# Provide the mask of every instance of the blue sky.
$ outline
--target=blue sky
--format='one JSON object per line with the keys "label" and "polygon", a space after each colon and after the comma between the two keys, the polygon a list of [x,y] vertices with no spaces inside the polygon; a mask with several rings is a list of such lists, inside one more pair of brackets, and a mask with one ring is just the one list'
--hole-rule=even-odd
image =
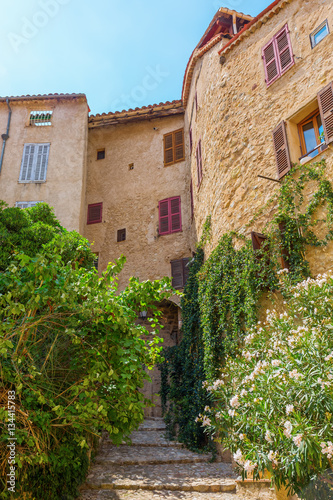
{"label": "blue sky", "polygon": [[92,113],[100,113],[157,103],[180,98],[184,73],[189,57],[220,5],[254,16],[268,6],[271,0],[170,0],[166,2],[159,0],[17,0],[4,3],[0,20],[1,61],[0,66],[0,96],[62,92],[86,93]]}

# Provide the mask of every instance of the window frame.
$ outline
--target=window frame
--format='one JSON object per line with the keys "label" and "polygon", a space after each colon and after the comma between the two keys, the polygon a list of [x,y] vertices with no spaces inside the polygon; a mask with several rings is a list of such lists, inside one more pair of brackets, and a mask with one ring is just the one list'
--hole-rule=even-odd
{"label": "window frame", "polygon": [[[42,183],[46,182],[47,171],[50,151],[50,143],[24,143],[23,151],[20,171],[19,178],[18,182],[26,184],[27,183]],[[38,153],[39,147],[41,147],[48,146],[46,154],[45,170],[45,174],[43,179],[34,179],[36,171],[38,157]],[[29,179],[22,180],[22,176],[24,171],[24,164],[26,152],[27,148],[32,146],[36,147],[35,148],[32,158],[31,165],[31,178]],[[28,172],[29,165],[28,163],[27,168]],[[26,154],[31,155],[31,152]],[[28,161],[29,163],[29,158]]]}
{"label": "window frame", "polygon": [[[167,133],[163,135],[163,144],[164,162],[164,166],[166,167],[181,162],[185,160],[185,149],[184,132],[184,128],[181,128],[174,131]],[[176,159],[176,149],[180,147],[181,145],[183,149],[183,151],[182,158]],[[182,132],[182,143],[180,144],[176,144],[176,142],[175,138],[177,133],[180,133],[178,132]],[[166,159],[166,152],[172,150],[172,152],[173,158],[171,162],[167,162]],[[172,138],[172,146],[168,148],[166,148],[166,138],[171,136]]]}
{"label": "window frame", "polygon": [[[117,243],[121,242],[126,241],[126,236],[127,236],[126,232],[126,228],[121,229],[117,230]],[[124,237],[121,236],[124,235]]]}
{"label": "window frame", "polygon": [[[102,222],[103,206],[103,202],[98,202],[100,203],[88,204],[87,213],[87,225],[95,224],[100,223]],[[89,218],[89,209],[96,207],[100,207],[100,216],[98,220],[93,220]]]}
{"label": "window frame", "polygon": [[[327,19],[321,23],[310,35],[309,34],[310,38],[311,48],[313,49],[323,40],[330,34],[330,30],[328,22],[328,19]],[[327,26],[327,33],[319,42],[315,43],[315,37],[323,27]]]}
{"label": "window frame", "polygon": [[[52,124],[53,110],[31,110],[29,113],[29,126],[52,126]],[[40,118],[33,118],[36,117],[40,117],[42,116],[50,118],[47,120],[40,120]]]}
{"label": "window frame", "polygon": [[[23,209],[28,208],[34,207],[35,206],[40,203],[43,203],[43,201],[20,201],[15,203],[15,207]],[[23,204],[27,205],[29,205],[25,207],[19,206]]]}
{"label": "window frame", "polygon": [[[159,201],[159,234],[160,236],[177,233],[178,232],[182,232],[182,227],[181,204],[181,196],[175,196],[177,197],[172,197]],[[172,214],[171,208],[171,204],[173,200],[175,200],[176,198],[179,202],[178,206],[179,208],[179,212]],[[179,227],[176,229],[172,229],[172,217],[176,216],[179,215]],[[168,231],[161,231],[161,223],[162,217],[164,220],[167,216],[168,224]],[[166,203],[164,202],[168,202],[168,214],[163,216],[161,214],[161,209],[162,203]]]}
{"label": "window frame", "polygon": [[[321,118],[321,114],[319,108],[317,108],[298,124],[298,130],[300,141],[302,156],[298,159],[300,160],[310,155],[313,151],[319,150],[316,156],[322,152],[322,151],[327,148],[323,147],[326,145],[325,140],[318,143],[320,134],[319,133],[319,129],[317,120],[318,116]],[[306,151],[306,146],[303,129],[303,126],[312,122],[314,125],[315,135],[317,143],[317,147],[310,151]]]}
{"label": "window frame", "polygon": [[199,190],[199,188],[201,184],[203,176],[202,165],[202,142],[201,138],[200,138],[197,144],[196,153],[197,173],[197,179],[198,181],[197,186]]}
{"label": "window frame", "polygon": [[[96,157],[96,161],[100,161],[105,159],[106,155],[105,148],[100,148],[102,149],[98,149],[97,152]],[[99,158],[99,154],[101,153],[104,153],[104,156],[101,158]]]}

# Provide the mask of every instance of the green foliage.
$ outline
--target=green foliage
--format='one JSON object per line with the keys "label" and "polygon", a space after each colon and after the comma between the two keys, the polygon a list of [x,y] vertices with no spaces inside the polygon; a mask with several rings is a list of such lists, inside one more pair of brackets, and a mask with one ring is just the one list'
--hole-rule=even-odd
{"label": "green foliage", "polygon": [[[220,375],[223,380],[217,381],[210,389],[214,396],[214,407],[205,414],[204,425],[223,438],[223,445],[235,453],[234,457],[243,476],[252,471],[255,478],[268,469],[276,486],[287,485],[303,499],[319,499],[311,495],[319,489],[307,487],[310,481],[314,482],[332,464],[333,446],[333,429],[332,425],[333,407],[333,276],[330,272],[314,280],[309,278],[293,287],[288,273],[282,272],[282,284],[287,300],[283,314],[268,310],[266,320],[248,331],[243,351],[236,357],[229,356]],[[333,495],[332,487],[326,486]]]}
{"label": "green foliage", "polygon": [[[134,277],[122,293],[117,290],[117,276],[126,261],[123,257],[115,264],[110,264],[100,279],[95,269],[87,269],[83,266],[92,262],[93,256],[86,241],[77,234],[55,228],[52,240],[41,245],[39,240],[30,238],[31,248],[41,248],[41,252],[31,256],[18,252],[18,242],[6,265],[6,269],[0,272],[0,420],[5,423],[0,435],[0,481],[4,487],[8,471],[7,454],[7,407],[8,391],[15,391],[16,415],[16,446],[17,484],[16,497],[4,491],[3,498],[25,498],[25,493],[36,499],[58,500],[63,494],[75,499],[77,488],[87,472],[90,452],[102,430],[106,430],[115,444],[120,444],[142,420],[144,407],[150,404],[139,391],[147,377],[145,366],[151,368],[160,358],[158,312],[156,304],[170,295],[170,283],[168,279],[157,282],[140,283]],[[3,209],[2,225],[9,234],[6,243],[8,248],[13,241],[17,227],[20,234],[41,223],[35,218],[33,222],[25,210]],[[150,335],[143,326],[136,325],[137,313],[143,306],[152,311]],[[42,228],[42,234],[52,225],[46,224]],[[42,207],[43,216],[50,211]],[[15,221],[10,223],[10,213]]]}
{"label": "green foliage", "polygon": [[0,206],[0,272],[5,270],[9,264],[11,257],[17,252],[23,252],[28,256],[32,257],[42,250],[44,245],[48,245],[51,250],[54,239],[62,242],[61,250],[64,263],[71,261],[77,261],[80,265],[91,269],[93,266],[94,256],[90,248],[88,241],[74,231],[70,232],[63,228],[55,217],[53,209],[45,203],[40,203],[33,207],[25,209],[21,209],[16,207],[8,207],[1,201]]}
{"label": "green foliage", "polygon": [[207,438],[199,424],[194,419],[209,403],[209,395],[202,385],[206,377],[203,364],[204,352],[198,297],[198,281],[197,274],[203,264],[204,255],[203,250],[199,248],[189,270],[189,277],[185,287],[181,305],[183,314],[183,325],[182,329],[183,337],[179,345],[165,349],[163,353],[164,361],[161,367],[161,377],[162,381],[161,394],[164,415],[169,434],[173,435],[177,425],[179,429],[178,439],[192,449],[199,449],[207,444]]}

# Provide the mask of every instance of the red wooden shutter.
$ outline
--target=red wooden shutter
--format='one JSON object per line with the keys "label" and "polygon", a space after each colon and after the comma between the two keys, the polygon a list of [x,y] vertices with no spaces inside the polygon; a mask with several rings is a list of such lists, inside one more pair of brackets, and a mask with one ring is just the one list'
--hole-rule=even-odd
{"label": "red wooden shutter", "polygon": [[333,142],[333,82],[332,82],[328,85],[318,93],[318,100],[320,112],[321,117],[324,129],[325,137],[325,141],[327,145]]}
{"label": "red wooden shutter", "polygon": [[276,50],[278,55],[281,74],[287,71],[294,63],[294,59],[289,32],[288,25],[285,25],[283,29],[273,38],[275,38]]}
{"label": "red wooden shutter", "polygon": [[170,232],[169,227],[169,200],[164,200],[159,202],[159,234],[167,234]]}
{"label": "red wooden shutter", "polygon": [[279,66],[278,67],[277,57],[275,51],[275,47],[274,40],[272,40],[262,49],[262,55],[264,63],[265,73],[266,82],[267,86],[274,82],[280,75]]}
{"label": "red wooden shutter", "polygon": [[165,165],[173,163],[174,159],[173,144],[173,134],[171,133],[164,136],[164,161]]}
{"label": "red wooden shutter", "polygon": [[267,237],[259,233],[253,232],[251,232],[252,245],[254,250],[260,250],[262,245],[266,241]]}
{"label": "red wooden shutter", "polygon": [[201,182],[202,178],[202,155],[201,142],[201,138],[198,143],[196,153],[197,167],[198,185],[199,186]]}
{"label": "red wooden shutter", "polygon": [[96,204],[92,204],[88,205],[87,225],[88,224],[101,223],[102,221],[102,209],[103,203],[98,203]]}
{"label": "red wooden shutter", "polygon": [[180,197],[170,198],[170,204],[171,224],[171,232],[176,232],[181,231],[181,214]]}
{"label": "red wooden shutter", "polygon": [[172,282],[172,286],[175,288],[182,288],[183,286],[183,261],[181,260],[174,260],[176,261],[171,261],[171,268]]}
{"label": "red wooden shutter", "polygon": [[278,176],[279,179],[283,177],[291,168],[291,163],[288,144],[287,140],[285,122],[283,121],[273,130],[273,140],[276,159]]}
{"label": "red wooden shutter", "polygon": [[180,161],[184,159],[184,129],[177,131],[174,134],[174,149],[175,151],[174,156],[175,162]]}

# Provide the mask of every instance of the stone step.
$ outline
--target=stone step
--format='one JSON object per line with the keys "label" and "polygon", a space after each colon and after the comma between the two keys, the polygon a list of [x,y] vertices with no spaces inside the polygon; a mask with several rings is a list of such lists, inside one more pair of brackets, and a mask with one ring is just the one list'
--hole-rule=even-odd
{"label": "stone step", "polygon": [[[183,446],[182,444],[175,441],[171,441],[167,440],[164,436],[164,432],[158,431],[147,432],[145,431],[134,431],[131,436],[132,446],[153,447],[157,447],[161,446],[166,447],[171,447],[182,448]],[[103,446],[110,446],[113,444],[107,437],[103,442]],[[128,445],[125,441],[122,445]]]}
{"label": "stone step", "polygon": [[146,466],[136,465],[112,466],[107,467],[97,464],[92,467],[88,475],[86,483],[82,489],[109,490],[126,490],[173,491],[184,492],[188,491],[197,492],[209,492],[213,493],[232,492],[236,492],[236,476],[233,472],[230,464],[220,463],[206,463],[194,464],[189,464],[147,465]]}
{"label": "stone step", "polygon": [[113,465],[134,465],[157,464],[198,463],[207,462],[211,459],[211,455],[207,454],[197,454],[185,449],[181,449],[174,447],[169,447],[147,448],[140,446],[123,446],[119,447],[111,446],[105,446],[104,443],[94,461],[96,464]]}
{"label": "stone step", "polygon": [[161,490],[115,490],[86,490],[81,493],[80,500],[165,500],[236,500],[235,494],[231,493],[214,493],[210,492],[208,493],[192,492]]}

